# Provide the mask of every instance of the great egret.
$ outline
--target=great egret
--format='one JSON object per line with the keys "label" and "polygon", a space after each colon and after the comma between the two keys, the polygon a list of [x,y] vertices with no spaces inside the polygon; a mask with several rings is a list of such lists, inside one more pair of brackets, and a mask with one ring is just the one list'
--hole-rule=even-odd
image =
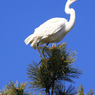
{"label": "great egret", "polygon": [[65,7],[65,10],[66,14],[70,14],[70,20],[68,21],[64,18],[53,18],[48,20],[37,28],[35,29],[34,33],[27,37],[25,40],[26,45],[29,44],[31,44],[31,48],[32,47],[35,49],[37,49],[37,46],[42,44],[44,43],[48,43],[46,44],[50,43],[57,42],[61,41],[64,37],[73,27],[75,23],[75,18],[76,18],[75,14],[75,10],[72,8],[70,8],[70,5],[75,1],[77,0],[67,0]]}

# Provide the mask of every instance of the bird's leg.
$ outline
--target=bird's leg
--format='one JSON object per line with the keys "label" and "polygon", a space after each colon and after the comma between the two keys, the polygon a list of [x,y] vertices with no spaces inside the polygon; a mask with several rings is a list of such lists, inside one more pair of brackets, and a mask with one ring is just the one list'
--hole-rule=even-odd
{"label": "bird's leg", "polygon": [[37,47],[41,60],[42,58],[38,45],[39,47],[39,43],[44,39],[40,40],[37,44]]}
{"label": "bird's leg", "polygon": [[39,53],[41,60],[42,58],[42,57],[38,46],[37,45],[37,49]]}
{"label": "bird's leg", "polygon": [[[37,43],[37,47],[39,54],[42,60],[42,57],[40,51],[38,47],[40,42],[43,40],[44,40],[44,38],[42,39]],[[48,42],[44,48],[43,47],[42,54],[44,57],[45,59],[45,56],[43,52],[43,51],[47,46],[49,44]]]}
{"label": "bird's leg", "polygon": [[39,43],[44,39],[41,39],[37,44],[37,48],[39,45]]}
{"label": "bird's leg", "polygon": [[43,52],[43,50],[47,47],[49,43],[47,43],[46,46],[45,45],[42,51],[42,53],[45,59],[45,56]]}
{"label": "bird's leg", "polygon": [[47,47],[49,43],[47,43],[46,46]]}

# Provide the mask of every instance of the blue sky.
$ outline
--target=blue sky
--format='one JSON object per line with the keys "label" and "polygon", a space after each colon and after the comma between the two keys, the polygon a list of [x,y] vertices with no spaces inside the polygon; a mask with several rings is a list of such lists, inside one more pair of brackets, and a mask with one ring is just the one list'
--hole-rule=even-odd
{"label": "blue sky", "polygon": [[[65,18],[69,20],[69,15],[65,14],[64,9],[64,5],[65,7],[66,0],[0,0],[0,89],[3,89],[7,83],[11,80],[15,83],[17,79],[19,82],[23,82],[27,81],[27,73],[26,75],[27,70],[26,70],[29,63],[31,63],[31,59],[37,62],[39,62],[40,57],[39,59],[38,51],[30,47],[30,45],[26,46],[24,42],[24,39],[28,36],[34,32],[34,29],[47,20],[54,17],[61,17]],[[79,77],[80,78],[75,80],[76,83],[74,84],[77,88],[80,84],[84,84],[83,85],[85,92],[88,92],[92,87],[95,92],[95,82],[94,84],[95,78],[95,48],[94,50],[95,42],[95,16],[95,11],[94,13],[95,5],[94,6],[95,2],[94,0],[91,1],[87,0],[79,0],[74,3],[70,6],[75,9],[76,13],[76,22],[73,28],[65,37],[61,42],[65,42],[66,41],[68,43],[67,48],[70,49],[75,50],[78,52],[76,61],[74,64],[75,67],[80,67],[80,69],[83,69],[83,74]]]}

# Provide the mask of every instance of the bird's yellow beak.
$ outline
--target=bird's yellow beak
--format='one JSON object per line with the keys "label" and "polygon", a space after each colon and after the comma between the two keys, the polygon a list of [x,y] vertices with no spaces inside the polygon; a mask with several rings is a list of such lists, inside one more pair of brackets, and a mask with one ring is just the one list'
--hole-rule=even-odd
{"label": "bird's yellow beak", "polygon": [[74,0],[72,1],[76,1],[78,0]]}
{"label": "bird's yellow beak", "polygon": [[76,0],[70,0],[73,1],[78,1]]}

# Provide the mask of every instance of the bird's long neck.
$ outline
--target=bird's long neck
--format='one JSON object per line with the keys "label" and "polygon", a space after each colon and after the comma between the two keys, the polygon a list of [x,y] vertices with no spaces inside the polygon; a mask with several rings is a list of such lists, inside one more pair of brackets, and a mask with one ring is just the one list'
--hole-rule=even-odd
{"label": "bird's long neck", "polygon": [[66,31],[69,32],[73,27],[74,26],[76,17],[75,12],[73,8],[70,8],[70,5],[67,1],[65,8],[65,10],[66,14],[70,14],[70,19],[68,23],[67,21],[66,27]]}

